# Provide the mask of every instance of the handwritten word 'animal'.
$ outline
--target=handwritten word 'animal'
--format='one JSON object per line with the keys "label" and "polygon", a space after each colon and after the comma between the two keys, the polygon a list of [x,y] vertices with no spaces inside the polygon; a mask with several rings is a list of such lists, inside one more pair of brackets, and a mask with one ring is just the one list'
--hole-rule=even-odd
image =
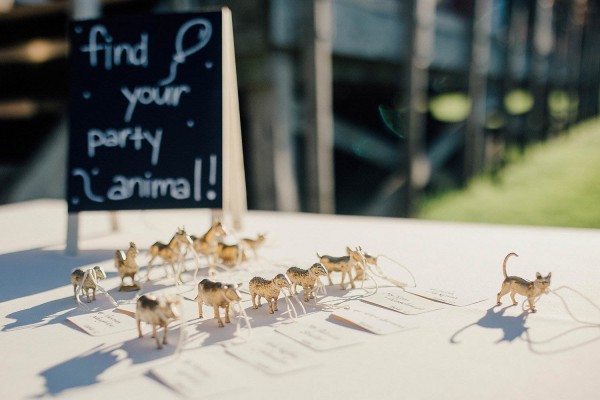
{"label": "handwritten word 'animal'", "polygon": [[160,257],[163,261],[163,267],[166,276],[168,276],[167,263],[170,264],[174,275],[176,274],[175,265],[182,253],[181,247],[192,246],[192,238],[186,233],[185,228],[179,228],[175,234],[167,244],[165,244],[159,241],[155,242],[150,248],[150,252],[151,258],[148,264],[147,271],[147,278],[148,280],[153,261],[156,257]]}
{"label": "handwritten word 'animal'", "polygon": [[510,292],[510,296],[513,302],[513,306],[518,304],[515,298],[515,294],[519,294],[527,297],[531,311],[534,313],[537,311],[535,307],[535,298],[543,294],[548,292],[551,281],[551,271],[547,276],[543,277],[538,271],[536,274],[536,280],[532,282],[516,276],[507,276],[506,267],[508,259],[512,256],[519,256],[514,253],[509,253],[505,258],[503,262],[503,274],[505,278],[500,291],[497,296],[497,305],[501,305],[501,297]]}
{"label": "handwritten word 'animal'", "polygon": [[[249,285],[253,308],[256,309],[261,305],[261,297],[265,298],[269,306],[269,313],[272,314],[276,311],[278,311],[277,305],[278,297],[283,287],[290,289],[291,287],[291,281],[283,274],[278,274],[271,280],[267,280],[261,277],[255,277],[250,280]],[[258,301],[256,304],[255,299],[258,295]]]}
{"label": "handwritten word 'animal'", "polygon": [[95,267],[87,269],[75,268],[71,274],[71,282],[73,286],[74,295],[77,299],[77,288],[85,293],[88,303],[91,303],[89,292],[91,289],[93,294],[92,300],[96,300],[96,292],[99,280],[106,279],[106,274],[103,268],[99,266],[95,266]]}
{"label": "handwritten word 'animal'", "polygon": [[342,276],[340,286],[343,291],[345,288],[344,282],[346,274],[349,277],[351,287],[355,288],[354,280],[351,272],[356,265],[360,264],[364,269],[365,265],[365,259],[361,249],[357,248],[350,251],[350,254],[346,256],[336,257],[325,255],[322,256],[317,253],[317,257],[319,257],[321,262],[327,270],[329,285],[333,284],[331,277],[331,272],[341,272]]}
{"label": "handwritten word 'animal'", "polygon": [[[167,344],[168,324],[181,318],[179,309],[181,302],[181,297],[173,295],[169,296],[165,295],[153,296],[155,295],[142,295],[138,300],[136,304],[136,312],[135,314],[139,338],[143,336],[141,329],[141,323],[142,321],[152,325],[152,338],[156,339],[158,349],[162,349],[162,345]],[[158,337],[157,330],[160,326],[164,330],[162,343]]]}
{"label": "handwritten word 'animal'", "polygon": [[298,284],[303,287],[304,295],[304,301],[307,302],[309,298],[314,298],[314,288],[320,276],[324,276],[328,275],[328,272],[322,263],[316,263],[307,269],[303,269],[296,267],[292,267],[287,270],[286,273],[292,284],[292,290],[294,294],[297,294],[296,288]]}
{"label": "handwritten word 'animal'", "polygon": [[229,311],[231,303],[241,301],[241,295],[238,289],[242,284],[224,284],[220,282],[214,282],[208,279],[203,279],[198,285],[198,295],[195,300],[198,302],[199,318],[203,319],[203,312],[202,305],[204,304],[214,308],[214,317],[217,321],[219,327],[225,327],[220,316],[219,307],[225,308],[225,322],[230,323]]}
{"label": "handwritten word 'animal'", "polygon": [[[121,278],[121,286],[120,290],[124,290],[127,288],[138,287],[135,283],[134,276],[139,272],[139,267],[136,261],[136,257],[139,252],[134,242],[130,242],[130,246],[126,253],[120,249],[115,252],[115,266]],[[131,277],[132,285],[128,287],[124,285],[124,279],[127,277]]]}

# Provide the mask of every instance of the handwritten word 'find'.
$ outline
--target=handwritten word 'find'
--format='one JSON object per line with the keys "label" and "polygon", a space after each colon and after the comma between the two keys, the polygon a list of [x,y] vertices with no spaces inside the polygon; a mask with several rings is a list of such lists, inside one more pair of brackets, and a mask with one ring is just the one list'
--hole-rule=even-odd
{"label": "handwritten word 'find'", "polygon": [[114,44],[113,39],[104,25],[95,25],[89,30],[88,44],[80,48],[81,52],[89,53],[89,61],[91,66],[95,67],[99,65],[99,53],[104,52],[104,59],[102,64],[105,70],[111,70],[113,66],[119,66],[122,64],[130,66],[139,66],[144,68],[148,66],[148,34],[143,32],[140,36],[140,42],[137,44],[124,43]]}
{"label": "handwritten word 'find'", "polygon": [[152,147],[151,161],[152,165],[158,165],[160,149],[163,132],[161,128],[157,128],[154,135],[148,130],[144,130],[139,126],[134,127],[128,127],[121,129],[108,129],[104,131],[97,129],[90,129],[88,132],[88,157],[93,158],[96,153],[96,148],[101,147],[117,147],[124,148],[127,146],[128,140],[132,142],[135,150],[139,152],[142,148],[145,140]]}

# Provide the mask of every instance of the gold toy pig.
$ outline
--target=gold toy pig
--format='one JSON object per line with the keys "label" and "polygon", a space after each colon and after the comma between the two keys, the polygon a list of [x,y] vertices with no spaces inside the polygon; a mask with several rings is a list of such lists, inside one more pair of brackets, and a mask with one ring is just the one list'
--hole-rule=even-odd
{"label": "gold toy pig", "polygon": [[[136,304],[136,312],[135,314],[139,337],[142,338],[141,323],[142,321],[152,325],[152,338],[156,339],[158,349],[162,349],[162,345],[167,344],[168,324],[181,318],[179,309],[181,302],[181,297],[174,295],[169,296],[163,295],[156,296],[147,294],[149,295],[142,295],[138,300]],[[162,327],[164,332],[162,343],[159,339],[157,333],[157,327]]]}
{"label": "gold toy pig", "polygon": [[204,304],[214,308],[214,317],[217,321],[219,327],[224,327],[223,321],[222,321],[220,316],[219,307],[225,308],[225,322],[230,323],[229,311],[231,302],[239,302],[241,299],[241,295],[238,289],[241,284],[224,284],[220,282],[214,282],[208,279],[203,279],[198,285],[198,295],[195,300],[198,302],[199,318],[203,319],[203,312],[202,305]]}

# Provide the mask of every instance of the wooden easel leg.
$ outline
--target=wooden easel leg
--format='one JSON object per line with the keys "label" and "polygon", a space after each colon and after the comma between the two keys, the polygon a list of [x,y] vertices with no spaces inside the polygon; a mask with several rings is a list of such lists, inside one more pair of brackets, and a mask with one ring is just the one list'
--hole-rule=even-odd
{"label": "wooden easel leg", "polygon": [[78,255],[78,225],[79,220],[78,217],[78,213],[68,213],[67,229],[67,233],[65,253],[73,256]]}

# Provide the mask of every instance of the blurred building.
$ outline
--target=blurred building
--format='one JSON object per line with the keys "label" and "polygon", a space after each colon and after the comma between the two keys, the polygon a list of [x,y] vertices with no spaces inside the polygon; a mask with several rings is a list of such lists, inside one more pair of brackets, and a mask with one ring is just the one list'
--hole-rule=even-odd
{"label": "blurred building", "polygon": [[[104,0],[98,10],[104,16],[194,10],[209,6],[228,5],[233,13],[249,207],[257,209],[294,210],[353,214],[411,216],[423,192],[461,186],[474,174],[501,167],[506,145],[522,146],[549,138],[580,120],[598,115],[600,78],[600,0],[194,0]],[[73,9],[70,1],[0,1],[0,131],[4,145],[0,147],[0,201],[9,202],[41,197],[64,197],[67,130],[66,121],[68,88],[66,26]]]}

